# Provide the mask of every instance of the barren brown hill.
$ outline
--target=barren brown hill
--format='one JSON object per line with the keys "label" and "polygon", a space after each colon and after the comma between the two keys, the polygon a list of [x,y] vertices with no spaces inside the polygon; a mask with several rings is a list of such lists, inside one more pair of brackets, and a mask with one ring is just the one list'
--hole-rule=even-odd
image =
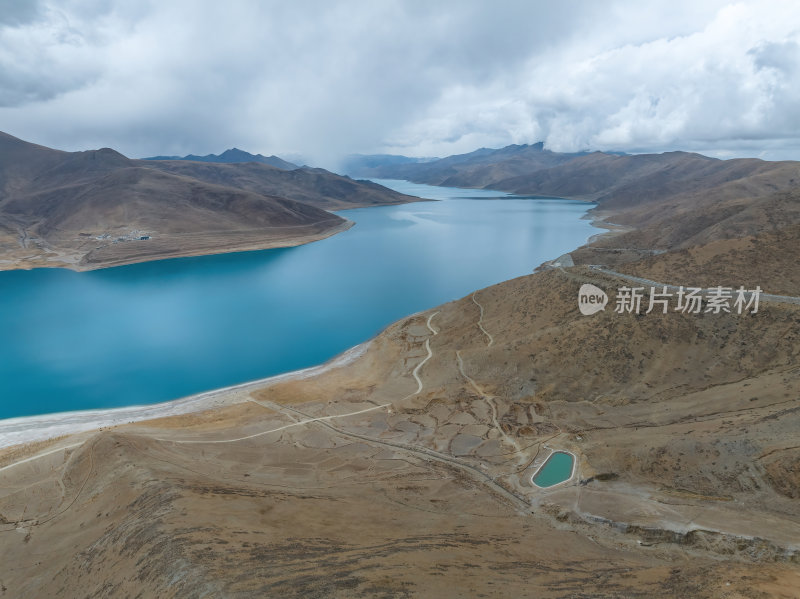
{"label": "barren brown hill", "polygon": [[[800,371],[800,306],[769,304],[756,315],[618,314],[579,315],[575,305],[579,285],[589,281],[610,291],[618,282],[583,267],[564,272],[556,269],[510,281],[397,323],[373,341],[362,356],[322,374],[220,395],[224,408],[65,438],[41,446],[7,452],[0,467],[0,578],[10,596],[283,596],[524,596],[532,588],[538,597],[792,597],[800,581],[796,485]],[[566,484],[545,490],[531,485],[530,476],[552,450],[570,451],[579,459],[574,477]],[[19,462],[38,451],[42,458]]]}
{"label": "barren brown hill", "polygon": [[[360,352],[319,372],[217,393],[219,408],[77,435],[0,451],[0,581],[8,596],[443,597],[794,598],[800,585],[800,509],[798,498],[800,403],[800,293],[797,264],[799,218],[792,163],[745,162],[726,174],[703,172],[702,181],[638,203],[622,202],[600,214],[628,227],[571,253],[578,266],[554,266],[409,317],[389,327]],[[757,312],[684,312],[617,313],[614,300],[629,275],[680,285],[744,285],[795,298],[764,298]],[[566,483],[542,489],[531,478],[553,451],[572,452],[577,463]],[[577,311],[578,289],[589,282],[610,295],[607,309],[588,317]],[[666,157],[680,162],[685,175],[703,166],[690,156]]]}
{"label": "barren brown hill", "polygon": [[[592,200],[599,204],[591,211],[599,224],[612,228],[614,236],[604,236],[571,254],[575,263],[615,265],[637,262],[625,271],[659,281],[719,281],[712,284],[753,284],[757,279],[775,293],[798,293],[796,264],[800,257],[796,228],[800,223],[800,161],[769,162],[756,159],[719,160],[688,152],[669,152],[661,154],[621,155],[598,152],[584,155],[560,154],[544,151],[539,143],[534,146],[512,146],[499,150],[484,150],[430,162],[383,166],[385,177],[400,174],[416,180],[439,184],[485,187],[524,194]],[[510,170],[525,171],[509,178],[505,174]]]}
{"label": "barren brown hill", "polygon": [[[0,134],[0,267],[68,266],[79,270],[168,257],[296,245],[329,236],[350,226],[350,222],[323,209],[397,203],[417,200],[371,183],[359,183],[321,170],[292,176],[290,185],[271,180],[272,173],[290,173],[261,164],[208,165],[201,163],[178,163],[174,173],[158,162],[131,160],[111,149],[69,153],[31,144],[5,134]],[[215,172],[217,166],[222,174],[203,178],[205,172]],[[195,165],[194,169],[179,165]]]}
{"label": "barren brown hill", "polygon": [[598,202],[602,208],[610,210],[644,205],[679,195],[683,196],[707,194],[711,190],[727,185],[729,192],[746,192],[750,195],[778,191],[800,183],[800,165],[796,162],[768,162],[756,159],[721,160],[686,152],[669,152],[658,154],[624,155],[595,152],[588,154],[564,154],[544,150],[540,143],[532,146],[511,146],[498,150],[480,150],[470,154],[454,156],[431,162],[381,166],[379,176],[403,178],[436,185],[496,189],[520,194],[584,199]]}
{"label": "barren brown hill", "polygon": [[304,167],[292,170],[279,169],[265,164],[253,163],[232,164],[191,162],[187,161],[146,161],[146,166],[212,183],[264,194],[277,195],[328,210],[340,210],[358,207],[388,205],[416,201],[417,198],[398,193],[369,181],[357,181],[347,177],[334,174],[324,169]]}
{"label": "barren brown hill", "polygon": [[605,240],[597,245],[650,249],[684,248],[726,238],[734,238],[772,230],[800,221],[796,193],[800,183],[800,161],[769,162],[756,159],[719,160],[688,152],[669,152],[661,154],[624,155],[596,152],[589,154],[560,154],[547,151],[538,144],[534,146],[509,146],[500,150],[483,150],[430,162],[381,166],[381,176],[400,176],[425,183],[497,189],[519,194],[591,200],[599,204],[593,212],[599,217],[635,230],[614,241]]}
{"label": "barren brown hill", "polygon": [[761,163],[746,161],[743,166],[755,169],[751,174],[719,183],[708,181],[708,187],[701,191],[678,192],[659,199],[631,205],[601,204],[592,211],[599,222],[611,227],[615,234],[602,236],[571,254],[575,264],[599,264],[613,267],[622,272],[666,284],[681,284],[708,287],[716,286],[760,288],[772,294],[800,295],[800,271],[797,266],[800,255],[798,232],[800,224],[800,162]]}
{"label": "barren brown hill", "polygon": [[[720,285],[736,289],[743,284],[748,290],[759,286],[773,294],[795,296],[800,296],[800,271],[797,267],[800,247],[800,224],[793,224],[770,232],[723,239],[666,253],[644,257],[626,264],[619,264],[616,268],[621,272],[668,284],[678,280],[698,287],[710,288]],[[598,248],[587,248],[581,251],[587,260],[614,262],[613,249],[610,253]]]}
{"label": "barren brown hill", "polygon": [[576,158],[563,165],[494,183],[497,188],[518,193],[591,199],[607,210],[637,207],[639,212],[652,210],[648,204],[677,197],[697,199],[707,196],[716,201],[733,197],[752,197],[796,187],[800,182],[800,162],[768,162],[756,159],[717,160],[697,154],[678,152],[629,156],[617,156],[598,153]]}
{"label": "barren brown hill", "polygon": [[511,145],[498,150],[484,148],[468,153],[431,161],[398,163],[394,161],[369,167],[357,164],[357,175],[370,177],[406,179],[420,183],[459,187],[491,188],[498,181],[522,175],[527,175],[540,169],[546,169],[569,161],[580,154],[565,154],[544,150],[542,142],[531,145]]}
{"label": "barren brown hill", "polygon": [[[800,223],[800,161],[769,162],[755,159],[719,160],[684,152],[629,156],[594,152],[545,169],[535,163],[526,175],[492,181],[488,187],[524,194],[591,200],[598,204],[591,212],[598,223],[613,230],[614,236],[603,236],[571,254],[575,263],[617,265],[633,262],[638,264],[625,271],[658,274],[655,280],[667,282],[693,277],[696,284],[718,276],[720,285],[738,278],[741,283],[759,278],[775,292],[797,292],[795,263],[800,259],[795,230]],[[677,261],[672,251],[719,257],[703,259],[703,273],[696,268],[680,268],[670,277],[666,277],[668,268],[677,268],[683,258]],[[500,158],[502,151],[484,155],[484,160],[498,160],[483,167],[501,173],[509,158]],[[425,165],[410,164],[406,168],[415,169]],[[727,255],[732,251],[739,252],[739,256]],[[715,243],[712,249],[699,249]],[[426,166],[433,170],[437,162]],[[743,243],[751,245],[746,252]],[[761,243],[761,236],[769,236]]]}

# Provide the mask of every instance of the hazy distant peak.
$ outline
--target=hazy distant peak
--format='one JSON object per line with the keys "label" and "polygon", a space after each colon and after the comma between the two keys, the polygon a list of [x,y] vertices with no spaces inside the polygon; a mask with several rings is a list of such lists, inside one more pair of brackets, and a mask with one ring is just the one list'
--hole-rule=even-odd
{"label": "hazy distant peak", "polygon": [[203,156],[191,154],[183,157],[177,156],[156,156],[144,158],[143,160],[180,160],[201,162],[222,163],[245,163],[252,162],[264,164],[285,170],[293,170],[299,167],[297,165],[282,159],[274,155],[267,157],[260,154],[252,154],[248,152],[234,147],[227,150],[218,155],[210,154]]}
{"label": "hazy distant peak", "polygon": [[121,158],[127,160],[127,158],[121,153],[111,148],[105,147],[97,150],[91,150],[86,152],[87,154],[91,154],[91,158],[94,159],[102,158],[103,159],[114,159]]}
{"label": "hazy distant peak", "polygon": [[[227,162],[260,162],[268,157],[266,157],[260,154],[253,154],[234,147],[223,152],[219,156],[209,155],[205,158],[218,158],[222,161]],[[273,155],[271,158],[278,158]]]}

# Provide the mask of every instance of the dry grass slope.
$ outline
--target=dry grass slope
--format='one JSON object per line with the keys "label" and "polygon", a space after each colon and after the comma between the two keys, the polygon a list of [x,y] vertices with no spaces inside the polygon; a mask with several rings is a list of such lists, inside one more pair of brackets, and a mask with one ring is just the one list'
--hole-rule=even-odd
{"label": "dry grass slope", "polygon": [[381,204],[394,204],[417,200],[374,184],[358,182],[318,169],[284,170],[258,163],[234,164],[130,160],[112,149],[70,153],[47,149],[0,133],[0,268],[27,268],[41,266],[65,266],[80,270],[169,257],[297,245],[332,235],[350,226],[347,220],[326,210]]}
{"label": "dry grass slope", "polygon": [[[253,391],[222,393],[223,408],[121,427],[0,453],[0,596],[200,596],[365,597],[454,596],[792,598],[800,587],[800,512],[796,492],[800,467],[800,305],[764,302],[756,314],[613,314],[612,308],[587,318],[577,311],[578,288],[587,281],[613,293],[623,280],[586,266],[603,263],[637,276],[682,285],[759,284],[768,292],[800,295],[797,278],[797,193],[783,177],[795,166],[777,165],[775,190],[758,168],[739,182],[711,182],[705,195],[682,189],[642,204],[619,203],[611,219],[630,223],[629,232],[605,237],[573,253],[577,267],[549,269],[497,285],[389,326],[358,359],[312,377],[286,380]],[[550,452],[559,448],[577,455],[576,475],[564,485],[535,489],[529,479]],[[41,450],[51,452],[40,459],[11,465]],[[728,214],[725,227],[714,226],[722,213]]]}

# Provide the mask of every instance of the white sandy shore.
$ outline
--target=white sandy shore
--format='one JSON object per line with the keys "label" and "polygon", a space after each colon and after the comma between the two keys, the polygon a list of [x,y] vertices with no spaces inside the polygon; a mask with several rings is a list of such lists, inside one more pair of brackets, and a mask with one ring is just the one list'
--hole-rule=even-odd
{"label": "white sandy shore", "polygon": [[231,401],[230,392],[252,390],[281,381],[306,379],[345,365],[362,356],[371,342],[370,340],[348,350],[324,364],[271,377],[207,392],[172,401],[149,405],[99,410],[76,411],[0,420],[0,448],[44,440],[64,435],[84,432],[106,427],[201,411],[237,402]]}

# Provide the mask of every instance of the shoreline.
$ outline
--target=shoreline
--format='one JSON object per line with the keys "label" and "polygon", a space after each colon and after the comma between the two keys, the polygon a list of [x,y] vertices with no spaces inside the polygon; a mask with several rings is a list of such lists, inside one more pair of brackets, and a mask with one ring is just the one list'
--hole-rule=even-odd
{"label": "shoreline", "polygon": [[[200,412],[237,403],[229,397],[235,391],[261,388],[285,380],[302,380],[348,364],[364,354],[375,337],[344,351],[321,364],[268,377],[208,391],[160,403],[91,410],[70,411],[0,419],[0,451],[69,436],[98,430],[104,428],[174,416]],[[65,268],[79,272],[165,259],[176,259],[195,256],[252,251],[271,248],[258,248],[215,252],[211,254],[191,254],[99,266],[95,268],[85,269]],[[591,226],[604,230],[602,217],[594,219],[590,208],[580,219],[591,220]],[[590,245],[596,238],[615,233],[607,230],[591,236],[581,245],[571,251]],[[346,219],[341,227],[322,238],[328,237],[347,230],[357,223]],[[406,319],[428,311],[423,310],[400,318]],[[62,268],[66,266],[36,266],[26,270],[36,268]],[[423,198],[419,201],[440,201]],[[0,263],[0,271],[13,269],[4,269]],[[303,245],[316,239],[297,244]],[[559,198],[571,201],[575,198]]]}
{"label": "shoreline", "polygon": [[18,417],[0,420],[0,450],[96,430],[103,428],[173,416],[199,412],[240,402],[228,400],[231,392],[261,388],[279,382],[290,380],[303,380],[346,365],[361,357],[372,343],[370,339],[343,352],[322,364],[212,390],[181,398],[153,404],[91,410],[70,411]]}
{"label": "shoreline", "polygon": [[[209,256],[297,247],[323,240],[348,230],[357,224],[353,221],[342,217],[344,222],[323,232],[298,237],[293,240],[267,240],[262,244],[244,244],[240,246],[230,246],[207,251],[202,249],[170,253],[159,255],[133,257],[116,261],[99,262],[89,265],[80,263],[83,257],[74,256],[71,262],[66,255],[59,258],[43,256],[39,257],[33,256],[27,258],[12,260],[0,260],[0,272],[7,272],[20,270],[25,271],[40,269],[64,269],[76,272],[87,272],[150,262],[195,257]],[[34,262],[30,264],[24,263],[29,258]],[[48,263],[52,258],[52,263]]]}
{"label": "shoreline", "polygon": [[[89,264],[81,263],[87,255],[73,255],[63,252],[55,256],[46,254],[7,259],[0,258],[0,272],[20,270],[25,271],[48,268],[69,270],[75,272],[88,272],[129,265],[184,258],[208,256],[298,247],[327,239],[352,228],[356,223],[339,214],[346,211],[366,208],[396,206],[436,200],[407,196],[412,199],[380,204],[359,205],[327,210],[332,215],[340,217],[344,222],[327,230],[287,239],[267,240],[263,243],[235,245],[210,249],[200,249],[184,251],[178,251]],[[271,227],[281,229],[285,227]]]}
{"label": "shoreline", "polygon": [[[343,223],[326,231],[299,237],[292,240],[275,240],[261,244],[248,244],[210,249],[201,249],[135,257],[125,259],[87,264],[81,263],[85,256],[72,256],[64,254],[56,256],[45,255],[6,259],[0,258],[0,272],[27,271],[42,269],[65,269],[74,272],[89,272],[111,268],[164,260],[209,256],[298,247],[326,239],[348,230],[357,224],[342,215]],[[588,245],[603,235],[623,232],[627,227],[606,222],[607,214],[599,215],[595,217],[590,214],[594,207],[581,218],[592,221],[591,226],[608,229],[588,239],[584,245]],[[545,196],[521,194],[499,190],[492,190],[512,196],[516,199],[552,199],[596,203],[588,196]],[[401,205],[424,202],[439,202],[439,199],[410,196],[416,199],[377,205],[355,206],[328,211],[332,214],[365,208]],[[457,189],[487,191],[482,188],[470,187],[457,187]]]}
{"label": "shoreline", "polygon": [[605,230],[590,236],[582,247],[590,245],[600,240],[617,236],[635,230],[633,227],[612,222],[609,219],[617,215],[618,212],[607,210],[599,210],[597,205],[593,208],[589,209],[582,218],[590,221],[591,226]]}

